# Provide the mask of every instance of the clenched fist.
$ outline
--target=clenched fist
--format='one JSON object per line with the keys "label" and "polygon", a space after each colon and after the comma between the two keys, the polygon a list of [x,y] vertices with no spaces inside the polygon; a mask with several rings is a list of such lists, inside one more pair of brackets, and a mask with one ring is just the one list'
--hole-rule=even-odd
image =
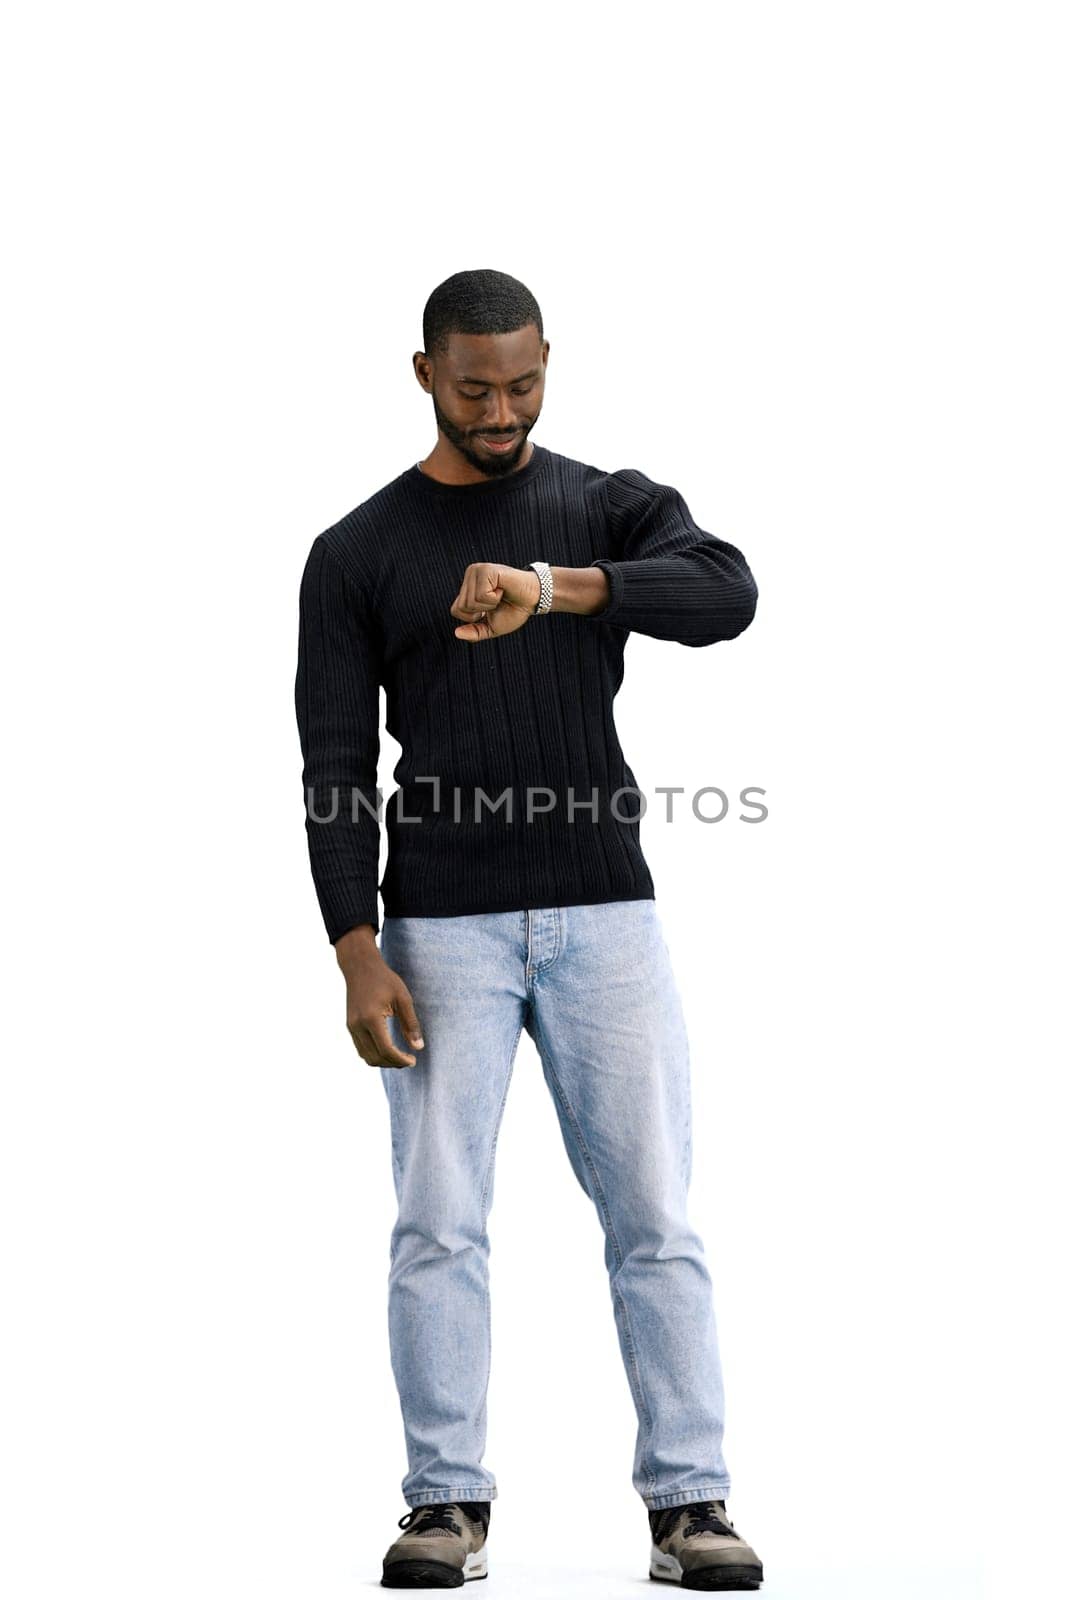
{"label": "clenched fist", "polygon": [[540,580],[535,572],[491,562],[477,562],[467,566],[458,595],[450,608],[451,613],[463,623],[454,630],[456,638],[470,642],[479,642],[504,635],[520,628],[535,611],[540,597]]}

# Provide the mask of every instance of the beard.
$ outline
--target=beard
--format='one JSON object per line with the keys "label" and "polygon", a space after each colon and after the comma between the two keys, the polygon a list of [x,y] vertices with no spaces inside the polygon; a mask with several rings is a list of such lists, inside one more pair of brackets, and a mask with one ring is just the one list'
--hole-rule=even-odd
{"label": "beard", "polygon": [[471,435],[460,429],[445,415],[439,406],[435,393],[431,392],[435,416],[439,429],[461,454],[484,475],[492,477],[505,475],[514,469],[515,462],[520,458],[528,434],[538,419],[519,426],[515,443],[510,450],[502,454],[480,453],[474,444]]}

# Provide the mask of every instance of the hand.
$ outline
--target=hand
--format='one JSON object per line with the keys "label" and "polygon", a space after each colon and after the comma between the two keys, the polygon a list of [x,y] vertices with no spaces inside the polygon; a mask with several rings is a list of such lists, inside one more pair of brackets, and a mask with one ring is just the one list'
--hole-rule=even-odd
{"label": "hand", "polygon": [[411,995],[404,981],[383,959],[377,946],[369,941],[364,948],[346,957],[343,965],[347,994],[347,1028],[360,1055],[368,1065],[378,1067],[403,1067],[416,1065],[416,1056],[399,1050],[391,1041],[387,1018],[395,1016],[408,1043],[415,1048],[422,1048],[424,1043]]}
{"label": "hand", "polygon": [[468,565],[457,597],[450,608],[451,614],[461,620],[462,625],[454,630],[456,638],[470,642],[479,642],[504,635],[520,628],[535,611],[540,597],[540,580],[535,572],[490,562],[479,562]]}

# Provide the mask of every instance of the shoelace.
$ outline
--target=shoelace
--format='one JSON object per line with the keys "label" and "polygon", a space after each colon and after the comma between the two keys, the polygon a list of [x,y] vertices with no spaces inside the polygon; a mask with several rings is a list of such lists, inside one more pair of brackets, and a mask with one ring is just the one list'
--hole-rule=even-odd
{"label": "shoelace", "polygon": [[[453,1515],[458,1509],[458,1503],[436,1503],[413,1508],[397,1522],[399,1527],[421,1533],[432,1528],[440,1528],[461,1536],[462,1532]],[[470,1514],[472,1519],[478,1516],[473,1507]]]}
{"label": "shoelace", "polygon": [[662,1510],[656,1520],[654,1536],[657,1542],[662,1542],[683,1518],[689,1519],[682,1537],[689,1537],[702,1532],[711,1532],[731,1537],[740,1537],[726,1519],[724,1500],[714,1500],[706,1502],[694,1502]]}
{"label": "shoelace", "polygon": [[693,1504],[689,1509],[689,1521],[684,1531],[683,1537],[688,1537],[704,1531],[736,1537],[736,1532],[725,1518],[725,1504],[720,1500]]}
{"label": "shoelace", "polygon": [[400,1519],[399,1527],[418,1533],[435,1530],[445,1533],[463,1534],[454,1521],[454,1516],[460,1509],[469,1522],[476,1522],[481,1524],[484,1535],[490,1527],[490,1501],[446,1501],[436,1506],[416,1506]]}

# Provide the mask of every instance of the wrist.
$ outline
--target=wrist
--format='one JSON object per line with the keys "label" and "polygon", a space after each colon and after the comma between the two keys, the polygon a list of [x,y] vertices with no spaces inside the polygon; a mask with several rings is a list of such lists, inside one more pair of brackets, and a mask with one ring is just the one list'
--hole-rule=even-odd
{"label": "wrist", "polygon": [[598,567],[562,567],[552,566],[553,591],[552,610],[582,615],[594,615],[606,607],[610,598],[610,588],[606,574]]}
{"label": "wrist", "polygon": [[369,954],[378,951],[376,940],[376,930],[372,924],[364,923],[354,927],[336,940],[334,947],[338,965],[344,970],[354,962],[362,960]]}

